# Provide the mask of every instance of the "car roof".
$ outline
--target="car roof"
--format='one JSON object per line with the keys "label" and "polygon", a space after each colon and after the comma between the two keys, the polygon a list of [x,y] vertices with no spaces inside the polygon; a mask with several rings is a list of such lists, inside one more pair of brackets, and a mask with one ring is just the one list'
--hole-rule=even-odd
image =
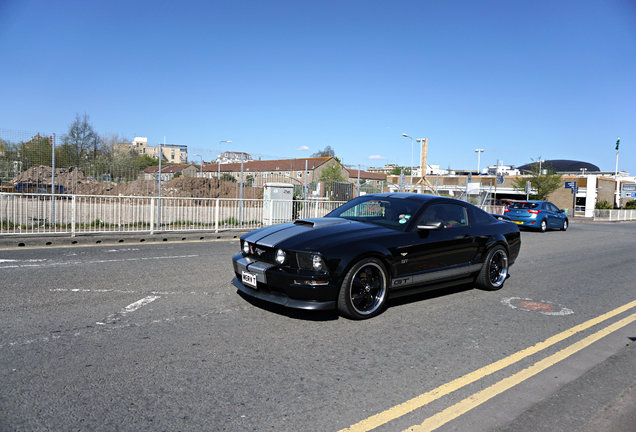
{"label": "car roof", "polygon": [[466,204],[466,202],[452,198],[439,196],[435,195],[425,194],[410,193],[402,192],[394,193],[388,192],[390,193],[384,193],[368,194],[363,196],[366,197],[389,198],[407,199],[411,199],[417,201],[426,202],[435,200],[451,202],[455,202],[463,204]]}

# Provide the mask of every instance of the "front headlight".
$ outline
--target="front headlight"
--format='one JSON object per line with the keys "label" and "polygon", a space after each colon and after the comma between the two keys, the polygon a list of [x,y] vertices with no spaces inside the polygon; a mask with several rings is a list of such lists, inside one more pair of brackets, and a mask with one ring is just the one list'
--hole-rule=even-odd
{"label": "front headlight", "polygon": [[279,249],[276,251],[275,260],[279,265],[285,264],[286,254],[283,250]]}
{"label": "front headlight", "polygon": [[325,267],[324,262],[320,256],[318,255],[313,255],[312,258],[312,265],[314,270],[317,271],[323,271]]}
{"label": "front headlight", "polygon": [[242,250],[245,255],[249,254],[249,245],[247,241],[244,241],[243,244]]}

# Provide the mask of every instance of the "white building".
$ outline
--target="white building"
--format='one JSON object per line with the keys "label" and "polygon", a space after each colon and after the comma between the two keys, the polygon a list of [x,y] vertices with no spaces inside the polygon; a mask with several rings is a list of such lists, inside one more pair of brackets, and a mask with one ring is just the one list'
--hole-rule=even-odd
{"label": "white building", "polygon": [[250,154],[243,152],[239,152],[225,151],[227,152],[220,153],[217,157],[215,162],[219,164],[236,163],[240,163],[241,161],[245,162],[254,160]]}

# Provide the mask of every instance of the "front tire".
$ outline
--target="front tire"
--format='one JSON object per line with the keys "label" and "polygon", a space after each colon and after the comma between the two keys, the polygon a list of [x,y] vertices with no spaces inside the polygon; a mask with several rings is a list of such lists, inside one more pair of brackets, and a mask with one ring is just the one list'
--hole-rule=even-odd
{"label": "front tire", "polygon": [[566,218],[563,222],[563,224],[561,228],[561,231],[566,231],[568,227],[568,221]]}
{"label": "front tire", "polygon": [[497,290],[503,287],[504,283],[508,276],[508,269],[509,263],[507,250],[502,245],[497,245],[488,252],[486,259],[477,277],[476,282],[477,287],[484,290],[492,291]]}
{"label": "front tire", "polygon": [[379,259],[373,258],[365,258],[355,263],[347,273],[341,286],[338,298],[338,310],[344,316],[353,319],[365,319],[370,318],[380,313],[386,302],[388,290],[388,281],[387,272],[383,264]]}

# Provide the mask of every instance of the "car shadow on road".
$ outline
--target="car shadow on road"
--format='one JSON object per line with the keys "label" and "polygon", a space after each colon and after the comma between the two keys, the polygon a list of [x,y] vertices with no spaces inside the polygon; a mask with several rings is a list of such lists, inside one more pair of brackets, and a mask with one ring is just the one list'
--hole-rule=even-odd
{"label": "car shadow on road", "polygon": [[444,288],[439,288],[421,293],[408,295],[402,297],[392,298],[387,302],[387,307],[392,308],[402,306],[413,303],[422,302],[424,301],[472,290],[477,288],[471,283]]}
{"label": "car shadow on road", "polygon": [[261,309],[263,309],[276,314],[286,316],[293,319],[308,321],[315,321],[319,322],[324,321],[330,321],[337,320],[339,316],[336,310],[306,310],[290,308],[255,298],[247,295],[238,290],[237,289],[237,294],[250,304]]}
{"label": "car shadow on road", "polygon": [[[337,310],[319,310],[319,311],[295,309],[272,303],[249,296],[237,290],[237,294],[253,306],[279,315],[286,316],[293,319],[307,321],[314,321],[318,322],[338,320],[340,317]],[[421,302],[440,297],[456,294],[475,289],[474,284],[465,284],[452,287],[441,288],[421,293],[390,299],[389,298],[386,308],[394,308],[413,303]]]}

